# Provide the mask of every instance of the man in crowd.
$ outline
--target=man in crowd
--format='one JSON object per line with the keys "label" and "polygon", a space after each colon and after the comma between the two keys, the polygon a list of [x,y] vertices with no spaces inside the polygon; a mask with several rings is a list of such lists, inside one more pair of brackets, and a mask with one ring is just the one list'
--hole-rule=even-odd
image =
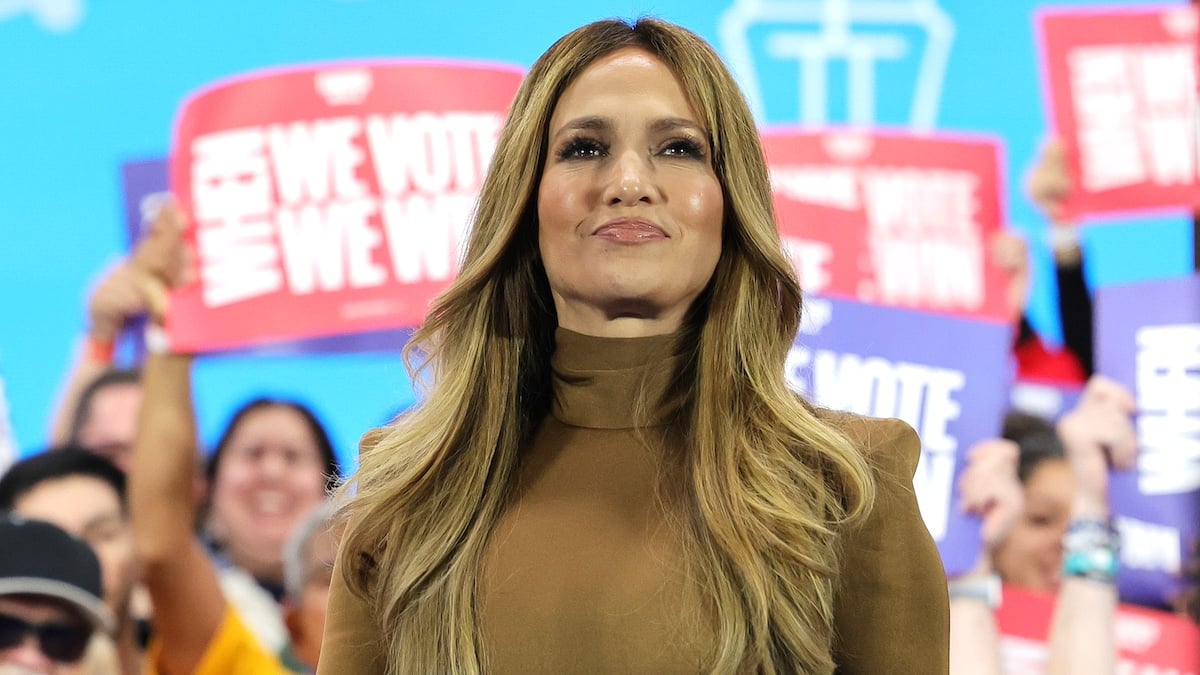
{"label": "man in crowd", "polygon": [[99,561],[87,544],[48,523],[24,519],[11,514],[0,515],[0,675],[84,675],[83,657],[94,633],[105,631],[111,623],[111,616],[101,597],[101,575]]}
{"label": "man in crowd", "polygon": [[13,465],[0,479],[0,510],[11,510],[22,517],[49,522],[88,543],[99,559],[101,565],[103,598],[116,623],[113,638],[121,673],[133,675],[140,671],[142,651],[135,622],[130,610],[130,603],[138,573],[132,529],[125,498],[125,475],[107,460],[80,448],[68,447],[31,456]]}

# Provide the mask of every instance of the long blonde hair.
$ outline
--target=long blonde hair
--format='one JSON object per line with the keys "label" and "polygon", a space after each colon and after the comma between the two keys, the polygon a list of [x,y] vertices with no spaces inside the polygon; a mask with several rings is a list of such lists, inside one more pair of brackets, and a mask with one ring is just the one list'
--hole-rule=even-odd
{"label": "long blonde hair", "polygon": [[486,666],[476,619],[476,593],[483,552],[535,426],[548,410],[556,316],[537,248],[536,192],[545,157],[548,121],[563,90],[592,62],[621,48],[636,47],[654,54],[673,70],[709,132],[714,166],[726,199],[723,250],[709,287],[693,306],[682,335],[690,357],[676,379],[685,400],[678,430],[686,461],[689,555],[719,638],[712,655],[712,672],[830,673],[834,584],[838,571],[837,531],[866,515],[875,494],[869,464],[844,436],[817,418],[785,384],[782,365],[799,325],[801,297],[794,271],[782,250],[774,219],[767,173],[754,122],[736,84],[714,51],[693,32],[645,18],[633,23],[611,20],[586,25],[561,38],[535,63],[516,96],[483,187],[461,270],[453,285],[439,297],[405,355],[422,355],[430,382],[423,402],[364,449],[347,510],[349,524],[339,556],[347,585],[371,604],[386,642],[389,673],[482,673]]}

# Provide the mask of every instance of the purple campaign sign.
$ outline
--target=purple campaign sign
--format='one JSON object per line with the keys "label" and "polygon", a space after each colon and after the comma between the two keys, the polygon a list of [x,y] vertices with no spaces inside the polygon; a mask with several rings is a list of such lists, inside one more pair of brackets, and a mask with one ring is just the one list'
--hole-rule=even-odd
{"label": "purple campaign sign", "polygon": [[981,548],[978,519],[962,515],[954,487],[969,448],[976,442],[999,435],[1011,377],[1010,357],[1011,329],[1006,325],[865,304],[851,301],[809,297],[806,302],[806,319],[786,364],[789,383],[820,406],[877,417],[897,417],[912,425],[921,436],[923,452],[914,482],[925,523],[937,543],[948,575],[964,573],[974,565]]}
{"label": "purple campaign sign", "polygon": [[[168,196],[168,158],[153,158],[144,160],[126,162],[122,167],[122,174],[128,246],[132,248],[144,229],[152,220]],[[315,353],[380,351],[398,353],[411,336],[413,330],[388,330],[319,338],[301,341],[265,345],[229,353],[268,355],[282,355]],[[135,352],[142,355],[140,331],[134,330],[133,334],[136,344]]]}
{"label": "purple campaign sign", "polygon": [[1126,385],[1137,397],[1138,469],[1134,472],[1113,474],[1110,485],[1110,497],[1122,538],[1120,594],[1125,601],[1162,605],[1179,585],[1178,573],[1188,564],[1188,551],[1198,532],[1197,521],[1200,514],[1200,277],[1192,277],[1099,289],[1096,300],[1098,371]]}

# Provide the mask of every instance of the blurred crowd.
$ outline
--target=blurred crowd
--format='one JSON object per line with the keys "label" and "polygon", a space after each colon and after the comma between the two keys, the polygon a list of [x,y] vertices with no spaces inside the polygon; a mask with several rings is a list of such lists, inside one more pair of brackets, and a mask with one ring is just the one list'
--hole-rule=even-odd
{"label": "blurred crowd", "polygon": [[[335,449],[317,414],[298,401],[258,398],[233,411],[219,440],[205,452],[198,447],[187,376],[189,362],[171,363],[153,374],[114,366],[114,347],[129,326],[158,311],[161,299],[145,288],[145,272],[175,254],[152,234],[125,260],[106,272],[87,297],[87,331],[64,383],[45,449],[10,466],[0,480],[0,673],[165,673],[232,673],[231,662],[259,664],[239,672],[312,672],[319,657],[326,602],[340,532],[330,494],[341,478]],[[1000,435],[973,448],[958,487],[964,508],[980,516],[983,553],[974,569],[948,581],[951,597],[952,675],[1004,673],[995,615],[1001,584],[1057,596],[1047,673],[1115,673],[1113,626],[1117,603],[1118,539],[1107,499],[1109,471],[1130,469],[1137,459],[1133,396],[1118,384],[1093,373],[1091,305],[1077,229],[1062,219],[1062,205],[1070,191],[1061,144],[1050,141],[1029,177],[1029,191],[1048,219],[1065,344],[1058,348],[1039,338],[1023,316],[1014,316],[1014,359],[1018,380],[1083,387],[1078,404],[1055,422],[1017,409],[1008,414]],[[1023,307],[1030,283],[1028,248],[1021,237],[1007,232],[993,242],[994,260],[1008,272],[1013,307]],[[1200,610],[1194,591],[1172,598],[1169,610],[1196,618]],[[155,227],[173,227],[168,217]]]}

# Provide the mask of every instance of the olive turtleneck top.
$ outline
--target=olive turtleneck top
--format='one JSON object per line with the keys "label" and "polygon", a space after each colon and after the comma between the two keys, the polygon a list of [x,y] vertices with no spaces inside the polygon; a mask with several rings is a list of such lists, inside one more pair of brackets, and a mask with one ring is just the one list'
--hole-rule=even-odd
{"label": "olive turtleneck top", "polygon": [[[481,571],[478,601],[481,642],[489,675],[703,673],[712,655],[717,635],[703,606],[704,596],[685,567],[678,451],[668,433],[669,406],[660,405],[677,363],[673,336],[619,339],[590,337],[559,328],[553,360],[553,403],[522,459],[512,498],[489,540]],[[921,447],[914,431],[902,423],[823,412],[867,454],[878,474],[878,496],[872,517],[859,529],[846,533],[835,615],[835,657],[840,675],[946,674],[948,667],[948,605],[945,582],[937,551],[920,517],[911,483]],[[375,620],[334,574],[319,675],[383,674],[383,646]]]}

